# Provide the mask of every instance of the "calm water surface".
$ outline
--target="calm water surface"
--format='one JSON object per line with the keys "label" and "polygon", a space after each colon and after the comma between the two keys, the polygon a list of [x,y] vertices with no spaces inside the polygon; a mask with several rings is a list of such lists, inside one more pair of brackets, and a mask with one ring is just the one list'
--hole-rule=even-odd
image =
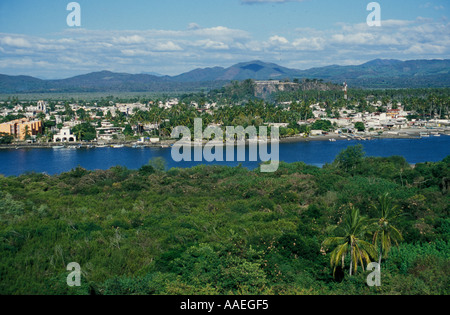
{"label": "calm water surface", "polygon": [[[161,157],[165,159],[169,168],[176,167],[186,168],[201,164],[211,164],[236,166],[241,162],[215,162],[211,163],[191,162],[174,162],[171,157],[171,148],[94,148],[92,149],[18,149],[0,150],[0,174],[7,176],[16,176],[28,172],[46,173],[51,175],[66,172],[78,166],[91,170],[106,169],[119,165],[132,169],[137,169],[146,164],[155,157]],[[450,154],[450,136],[442,135],[443,136],[418,139],[381,139],[369,141],[338,141],[334,142],[324,141],[280,143],[280,160],[287,162],[301,161],[316,166],[322,166],[326,163],[331,163],[339,152],[349,146],[361,143],[364,147],[367,156],[389,157],[395,155],[403,156],[411,164],[440,161]],[[260,162],[242,162],[242,166],[252,169],[257,167]]]}

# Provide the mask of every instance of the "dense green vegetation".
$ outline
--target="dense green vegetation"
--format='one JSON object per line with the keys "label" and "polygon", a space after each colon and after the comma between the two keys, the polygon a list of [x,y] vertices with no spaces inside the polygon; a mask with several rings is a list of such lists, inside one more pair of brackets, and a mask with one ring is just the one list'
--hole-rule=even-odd
{"label": "dense green vegetation", "polygon": [[8,134],[2,133],[0,133],[0,144],[8,144],[12,143],[12,142],[14,139],[14,137]]}
{"label": "dense green vegetation", "polygon": [[[0,294],[423,294],[448,294],[450,267],[450,223],[449,219],[450,157],[438,163],[417,164],[413,169],[402,157],[380,158],[366,157],[360,147],[351,147],[339,155],[333,164],[319,168],[300,163],[282,164],[276,173],[265,173],[240,167],[199,166],[189,169],[164,169],[163,161],[153,161],[136,172],[119,166],[103,171],[89,171],[79,168],[57,176],[30,173],[17,177],[0,177]],[[381,258],[382,287],[369,287],[366,283],[367,271],[362,271],[368,261],[378,262]],[[82,287],[68,287],[66,266],[71,262],[80,263],[82,270]],[[346,244],[346,239],[357,240]]]}
{"label": "dense green vegetation", "polygon": [[[343,92],[334,90],[327,91],[307,90],[288,91],[278,92],[273,95],[274,102],[296,101],[301,100],[309,104],[319,103],[326,109],[328,117],[335,117],[336,110],[344,107],[359,112],[369,112],[386,111],[385,105],[391,103],[393,109],[397,108],[397,103],[400,102],[406,111],[414,111],[417,115],[415,118],[425,119],[446,117],[449,113],[449,102],[450,88],[410,88],[406,89],[380,89],[376,90],[366,89],[350,89],[348,92],[348,101],[344,100],[342,96]],[[377,108],[372,105],[379,101],[384,106]]]}
{"label": "dense green vegetation", "polygon": [[87,141],[91,141],[95,139],[96,137],[96,129],[91,124],[87,123],[83,123],[76,126],[72,129],[72,133],[76,135],[77,135],[78,139]]}

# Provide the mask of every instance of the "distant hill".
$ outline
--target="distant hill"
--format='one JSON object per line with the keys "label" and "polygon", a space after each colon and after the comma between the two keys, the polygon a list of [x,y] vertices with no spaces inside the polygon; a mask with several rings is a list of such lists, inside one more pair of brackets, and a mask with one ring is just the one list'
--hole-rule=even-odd
{"label": "distant hill", "polygon": [[296,70],[285,68],[273,63],[267,63],[260,61],[250,61],[252,62],[239,63],[228,68],[216,67],[212,68],[198,69],[171,78],[176,81],[189,82],[194,80],[203,81],[229,81],[236,80],[240,81],[248,79],[260,80],[294,78],[300,70]]}
{"label": "distant hill", "polygon": [[31,77],[21,76],[14,76],[0,75],[0,94],[28,93],[67,93],[102,92],[173,92],[178,91],[182,92],[204,89],[220,88],[225,83],[220,81],[208,82],[177,82],[166,76],[159,77],[154,75],[142,74],[138,74],[116,73],[108,71],[100,71],[65,79],[55,80],[42,80]]}
{"label": "distant hill", "polygon": [[75,88],[83,90],[93,89],[98,90],[109,90],[113,89],[122,90],[127,90],[131,89],[137,91],[148,89],[150,87],[155,83],[165,81],[165,79],[157,76],[145,74],[138,74],[116,73],[108,71],[101,71],[61,80],[52,80],[50,82],[55,89],[68,89]]}
{"label": "distant hill", "polygon": [[450,87],[450,60],[416,60],[406,61],[377,59],[358,66],[336,66],[338,65],[310,69],[300,72],[300,76],[312,77],[327,80],[334,82],[347,82],[350,87],[379,88],[438,87]]}
{"label": "distant hill", "polygon": [[227,68],[218,67],[198,69],[175,76],[166,76],[147,74],[138,74],[116,73],[106,71],[96,72],[59,80],[43,80],[27,76],[14,76],[0,75],[0,93],[6,94],[21,93],[71,92],[155,92],[190,91],[202,89],[218,88],[231,81],[240,81],[248,79],[260,80],[309,79],[319,79],[337,84],[348,83],[350,88],[354,87],[365,88],[407,88],[430,87],[450,87],[450,60],[414,60],[406,61],[377,59],[361,65],[349,66],[342,66],[334,65],[303,70],[290,69],[273,63],[268,63],[256,60],[237,64]]}
{"label": "distant hill", "polygon": [[165,75],[159,74],[161,73],[151,72],[143,72],[140,74],[145,74],[154,76],[158,77],[162,77]]}
{"label": "distant hill", "polygon": [[172,77],[172,80],[179,82],[190,82],[195,81],[199,82],[204,81],[218,81],[221,76],[223,76],[223,74],[225,70],[225,68],[219,67],[215,67],[213,68],[196,69],[186,73]]}
{"label": "distant hill", "polygon": [[341,66],[335,65],[304,70],[299,70],[282,67],[276,64],[259,61],[254,61],[237,64],[228,68],[213,68],[199,69],[171,78],[183,82],[189,82],[193,80],[203,80],[207,81],[224,80],[239,80],[252,79],[257,80],[280,79],[303,79],[307,78],[312,79],[320,79],[339,84],[346,82],[351,86],[355,87],[372,88],[389,88],[424,87],[450,87],[450,60],[414,60],[410,61],[388,60],[377,59],[361,65],[353,66]]}
{"label": "distant hill", "polygon": [[12,76],[4,75],[0,74],[0,93],[25,93],[36,89],[37,88],[42,88],[46,86],[45,80],[43,80],[28,76]]}

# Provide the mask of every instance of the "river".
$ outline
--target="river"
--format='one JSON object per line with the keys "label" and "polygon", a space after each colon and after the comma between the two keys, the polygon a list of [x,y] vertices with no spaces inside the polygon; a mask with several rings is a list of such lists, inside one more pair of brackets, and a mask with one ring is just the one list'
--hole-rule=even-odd
{"label": "river", "polygon": [[[260,162],[175,162],[171,156],[171,148],[107,148],[75,149],[6,149],[0,150],[0,174],[7,176],[17,176],[29,172],[45,173],[51,175],[63,173],[79,166],[89,170],[108,169],[114,166],[124,166],[130,169],[137,169],[146,164],[153,158],[162,157],[166,162],[168,168],[176,167],[185,168],[201,164],[212,164],[236,166],[240,163],[245,167],[252,169],[257,167]],[[301,161],[311,165],[320,166],[333,161],[339,152],[349,146],[361,143],[364,147],[365,152],[369,156],[387,157],[395,155],[402,156],[411,164],[440,161],[450,154],[450,136],[445,135],[438,137],[432,136],[428,138],[416,139],[379,139],[368,141],[338,141],[334,142],[324,141],[296,142],[280,143],[280,160],[287,162]]]}

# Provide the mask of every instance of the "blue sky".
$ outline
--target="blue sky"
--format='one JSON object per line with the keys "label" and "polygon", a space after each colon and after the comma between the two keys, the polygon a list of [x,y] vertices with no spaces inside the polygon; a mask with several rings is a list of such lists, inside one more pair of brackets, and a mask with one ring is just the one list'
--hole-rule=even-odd
{"label": "blue sky", "polygon": [[93,71],[106,70],[135,73],[152,72],[174,75],[200,67],[222,66],[226,67],[235,63],[257,59],[277,63],[283,66],[302,69],[333,64],[358,64],[377,58],[402,59],[441,59],[450,57],[450,3],[446,0],[380,0],[382,27],[370,27],[366,24],[368,0],[167,0],[163,1],[145,0],[77,0],[81,7],[81,27],[69,27],[66,22],[68,0],[0,0],[0,73],[15,75],[24,74],[45,78],[61,78]]}

